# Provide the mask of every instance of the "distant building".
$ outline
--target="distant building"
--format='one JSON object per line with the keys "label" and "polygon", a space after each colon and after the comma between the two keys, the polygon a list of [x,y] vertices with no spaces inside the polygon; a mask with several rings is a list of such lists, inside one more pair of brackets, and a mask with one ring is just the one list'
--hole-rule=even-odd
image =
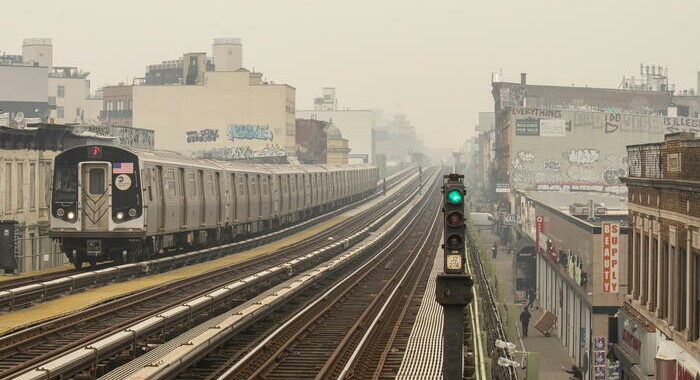
{"label": "distant building", "polygon": [[343,138],[342,134],[339,128],[333,124],[329,124],[327,134],[327,145],[326,164],[345,165],[349,163],[349,156],[350,150],[348,140]]}
{"label": "distant building", "polygon": [[20,240],[19,257],[15,258],[17,264],[16,271],[20,272],[42,269],[67,264],[67,259],[48,237],[48,211],[49,189],[53,180],[51,176],[51,163],[53,158],[63,150],[79,145],[102,144],[139,148],[153,148],[153,131],[128,128],[96,126],[72,126],[52,124],[32,124],[18,127],[0,127],[0,220],[11,220],[19,222]]}
{"label": "distant building", "polygon": [[604,89],[583,87],[541,86],[526,84],[524,73],[521,83],[495,82],[493,86],[496,116],[494,150],[495,158],[493,169],[495,185],[501,189],[499,206],[502,211],[512,208],[512,198],[508,194],[509,189],[547,190],[552,191],[593,191],[617,193],[627,191],[618,178],[626,174],[626,145],[656,141],[666,133],[677,131],[687,131],[700,132],[700,119],[694,118],[665,116],[671,103],[671,93],[667,91]]}
{"label": "distant building", "polygon": [[335,88],[331,87],[322,87],[322,97],[314,98],[314,110],[337,110],[337,99],[335,93]]}
{"label": "distant building", "polygon": [[375,147],[374,136],[377,119],[376,111],[370,110],[360,110],[338,109],[334,88],[323,88],[323,97],[314,99],[314,110],[297,110],[296,113],[299,118],[310,119],[315,119],[329,122],[338,127],[344,137],[348,140],[349,148],[352,152],[349,156],[350,163],[374,163]]}
{"label": "distant building", "polygon": [[119,126],[132,126],[133,116],[133,85],[116,85],[114,86],[107,86],[103,88],[103,105],[100,114],[100,120],[105,124]]}
{"label": "distant building", "polygon": [[[248,159],[263,157],[296,156],[295,127],[295,89],[288,85],[262,81],[262,74],[238,68],[240,55],[234,42],[228,44],[217,39],[214,43],[214,61],[219,62],[219,69],[212,66],[204,53],[192,53],[183,55],[180,79],[174,82],[169,79],[161,84],[149,84],[149,80],[132,87],[132,126],[153,129],[159,135],[156,148],[174,150],[194,156],[229,160]],[[120,101],[116,94],[110,91],[109,102]],[[238,58],[229,58],[229,51]]]}
{"label": "distant building", "polygon": [[21,112],[25,117],[38,118],[58,124],[75,123],[93,124],[97,121],[102,105],[102,101],[97,94],[91,94],[90,82],[87,78],[89,74],[75,67],[58,67],[53,65],[53,47],[51,38],[31,38],[23,40],[22,55],[0,56],[0,110],[8,111],[14,114]]}
{"label": "distant building", "polygon": [[[25,61],[22,55],[5,55],[0,57],[0,111],[12,113],[12,118],[16,114],[21,112],[24,116],[34,118],[46,118],[49,112],[48,95],[48,73],[50,61],[44,60],[40,62],[34,61]],[[26,45],[29,40],[25,40]]]}
{"label": "distant building", "polygon": [[631,232],[629,248],[628,272],[625,307],[620,317],[620,338],[615,346],[615,352],[622,362],[625,373],[653,376],[657,379],[679,379],[700,373],[700,144],[700,142],[692,133],[674,133],[665,136],[663,142],[627,146],[628,173],[623,180],[629,189],[628,194]]}
{"label": "distant building", "polygon": [[374,142],[375,144],[375,154],[384,154],[389,162],[412,162],[412,155],[416,152],[423,151],[422,141],[418,139],[415,128],[408,120],[406,115],[400,114],[394,116],[391,121],[375,128]]}
{"label": "distant building", "polygon": [[58,67],[54,66],[49,71],[49,85],[48,90],[49,102],[53,105],[55,105],[55,109],[51,111],[49,118],[55,123],[59,124],[74,123],[84,123],[88,124],[97,122],[103,104],[103,100],[91,94],[90,81],[87,79],[89,74],[75,67]]}
{"label": "distant building", "polygon": [[305,164],[325,164],[327,159],[327,131],[330,125],[329,123],[323,121],[310,119],[296,119],[296,129],[295,136],[297,148],[297,158],[300,163]]}

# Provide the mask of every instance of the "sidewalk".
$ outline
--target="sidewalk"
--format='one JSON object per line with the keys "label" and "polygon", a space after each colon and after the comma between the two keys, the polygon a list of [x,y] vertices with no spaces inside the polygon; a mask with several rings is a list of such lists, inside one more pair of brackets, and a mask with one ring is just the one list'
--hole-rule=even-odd
{"label": "sidewalk", "polygon": [[[539,380],[569,380],[569,375],[563,371],[560,367],[570,368],[573,363],[569,358],[564,347],[555,336],[546,337],[534,328],[534,324],[542,313],[538,306],[537,300],[531,310],[532,317],[529,324],[528,337],[522,338],[520,322],[517,321],[519,334],[522,342],[512,342],[519,346],[524,345],[524,351],[539,352]],[[505,252],[505,247],[500,247],[495,263],[491,261],[497,274],[499,284],[502,288],[505,301],[510,305],[514,304],[513,273],[513,262],[514,256]],[[489,249],[489,259],[491,259],[490,248],[498,237],[489,231],[482,231],[480,235],[482,241]],[[523,305],[519,305],[521,310]]]}

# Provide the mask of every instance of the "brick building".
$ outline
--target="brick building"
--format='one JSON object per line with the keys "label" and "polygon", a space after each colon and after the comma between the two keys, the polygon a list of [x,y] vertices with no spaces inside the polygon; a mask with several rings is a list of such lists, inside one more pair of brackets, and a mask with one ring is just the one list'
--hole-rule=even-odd
{"label": "brick building", "polygon": [[[628,146],[629,175],[622,179],[628,187],[628,201],[630,216],[630,236],[628,269],[629,285],[625,307],[630,311],[621,315],[655,333],[646,344],[655,348],[655,357],[640,358],[639,365],[646,376],[654,376],[658,379],[695,379],[695,377],[683,377],[685,373],[700,374],[700,261],[697,257],[700,253],[700,139],[694,138],[693,133],[680,133],[666,134],[664,142]],[[624,365],[626,356],[634,358],[635,351],[642,340],[634,335],[632,329],[623,328],[620,332],[621,338],[633,336],[633,350],[625,339],[615,348]],[[634,373],[634,360],[627,360],[625,367],[630,374]],[[638,375],[629,378],[644,378]]]}
{"label": "brick building", "polygon": [[330,123],[324,121],[312,119],[296,119],[295,124],[296,129],[295,136],[297,151],[297,158],[301,164],[325,164],[327,159],[327,133]]}

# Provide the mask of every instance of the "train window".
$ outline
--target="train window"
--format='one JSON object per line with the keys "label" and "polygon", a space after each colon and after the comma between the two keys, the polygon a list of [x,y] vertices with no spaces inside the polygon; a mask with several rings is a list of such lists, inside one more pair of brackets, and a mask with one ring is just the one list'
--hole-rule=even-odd
{"label": "train window", "polygon": [[[77,169],[75,166],[63,165],[57,165],[55,169],[54,194],[53,195],[54,199],[60,201],[69,201],[77,198]],[[10,176],[8,173],[6,179],[10,184]]]}
{"label": "train window", "polygon": [[170,169],[165,172],[165,182],[166,188],[168,192],[168,196],[173,199],[176,195],[175,175],[173,169]]}
{"label": "train window", "polygon": [[243,196],[245,196],[245,186],[243,180],[241,179],[238,185],[238,195]]}
{"label": "train window", "polygon": [[193,197],[197,195],[195,177],[195,173],[193,172],[188,172],[188,178],[189,186],[191,190],[191,196]]}
{"label": "train window", "polygon": [[89,170],[89,194],[103,194],[105,190],[105,172],[103,168],[93,168]]}
{"label": "train window", "polygon": [[251,177],[250,182],[251,196],[256,196],[257,194],[257,187],[255,177]]}

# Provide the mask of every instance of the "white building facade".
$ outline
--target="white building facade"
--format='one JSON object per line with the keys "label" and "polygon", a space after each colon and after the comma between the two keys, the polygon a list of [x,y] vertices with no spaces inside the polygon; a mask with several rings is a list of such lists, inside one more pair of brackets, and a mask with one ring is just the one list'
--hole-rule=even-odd
{"label": "white building facade", "polygon": [[295,88],[285,84],[269,84],[261,80],[261,74],[242,69],[237,71],[206,71],[200,85],[142,85],[133,87],[133,127],[153,129],[158,136],[155,148],[173,150],[199,157],[222,159],[239,159],[276,156],[296,156],[295,133]]}
{"label": "white building facade", "polygon": [[96,122],[102,107],[102,100],[92,95],[90,89],[90,82],[87,78],[88,74],[74,67],[54,67],[49,71],[48,88],[49,104],[54,104],[56,108],[51,111],[49,118],[55,123],[62,124],[73,123]]}

